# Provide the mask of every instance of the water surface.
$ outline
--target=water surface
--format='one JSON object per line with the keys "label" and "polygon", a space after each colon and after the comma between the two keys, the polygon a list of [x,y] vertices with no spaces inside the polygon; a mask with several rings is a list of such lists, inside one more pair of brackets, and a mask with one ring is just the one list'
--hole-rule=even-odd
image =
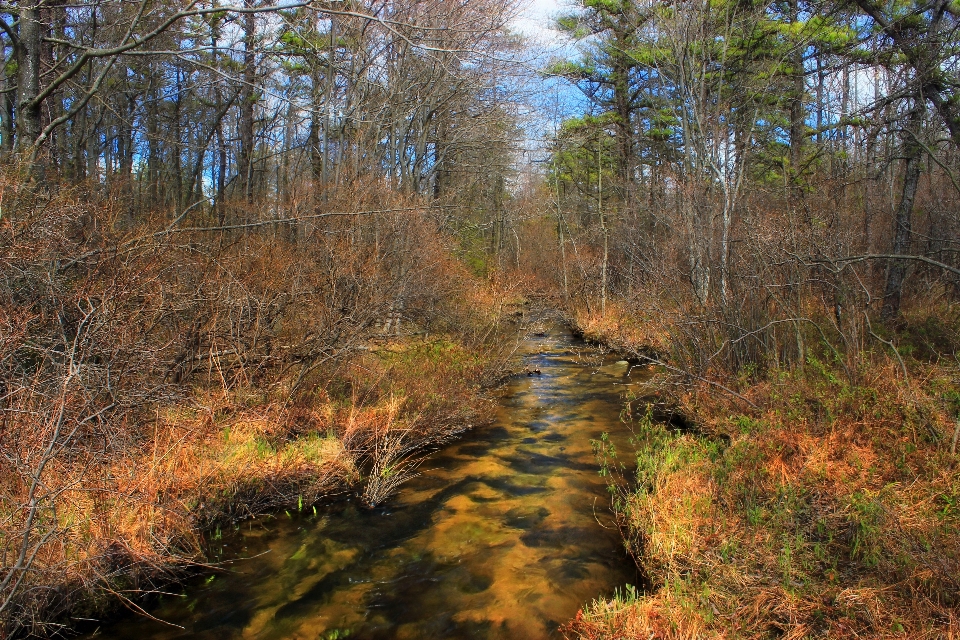
{"label": "water surface", "polygon": [[239,531],[224,538],[225,554],[249,557],[229,564],[229,571],[187,586],[184,596],[166,596],[149,609],[151,615],[179,626],[171,626],[142,617],[128,617],[98,630],[97,637],[136,640],[148,638],[293,639],[550,638],[587,601],[627,583],[637,584],[636,572],[610,522],[606,492],[592,454],[590,440],[607,431],[623,442],[626,428],[619,421],[624,385],[631,383],[626,364],[601,355],[558,326],[526,340],[522,350],[526,365],[542,373],[515,378],[504,387],[495,421],[437,452],[385,507],[369,511],[349,501],[311,515],[243,523]]}

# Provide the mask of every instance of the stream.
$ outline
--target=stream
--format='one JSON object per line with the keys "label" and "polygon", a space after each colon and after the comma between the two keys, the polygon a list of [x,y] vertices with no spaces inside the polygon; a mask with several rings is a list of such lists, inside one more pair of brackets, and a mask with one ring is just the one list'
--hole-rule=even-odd
{"label": "stream", "polygon": [[542,373],[514,378],[503,387],[495,420],[436,452],[420,467],[421,472],[381,508],[369,510],[347,501],[314,512],[246,522],[221,540],[224,557],[243,558],[229,563],[226,571],[187,583],[183,595],[165,595],[147,607],[152,619],[130,613],[96,630],[94,637],[122,640],[190,638],[324,639],[507,638],[530,639],[559,637],[558,627],[573,617],[585,602],[639,580],[608,513],[608,496],[589,443],[607,431],[622,452],[628,433],[619,419],[625,386],[643,379],[637,371],[631,376],[627,365],[574,338],[564,326],[551,325],[542,333],[528,337],[520,348],[525,365]]}

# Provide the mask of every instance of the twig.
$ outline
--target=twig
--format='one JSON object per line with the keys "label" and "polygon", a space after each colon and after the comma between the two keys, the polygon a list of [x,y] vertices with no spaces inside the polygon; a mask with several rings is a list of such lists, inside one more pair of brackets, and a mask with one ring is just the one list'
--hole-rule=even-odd
{"label": "twig", "polygon": [[892,342],[882,338],[873,331],[868,314],[864,310],[863,314],[865,318],[870,335],[882,343],[883,343],[890,347],[900,364],[904,377],[905,382],[909,383],[909,376],[903,360],[895,346]]}
{"label": "twig", "polygon": [[953,274],[960,275],[960,268],[956,268],[925,256],[897,254],[863,254],[865,255],[851,256],[840,258],[809,258],[803,262],[814,264],[835,264],[844,265],[856,262],[861,262],[869,260],[910,260],[922,262],[938,267]]}

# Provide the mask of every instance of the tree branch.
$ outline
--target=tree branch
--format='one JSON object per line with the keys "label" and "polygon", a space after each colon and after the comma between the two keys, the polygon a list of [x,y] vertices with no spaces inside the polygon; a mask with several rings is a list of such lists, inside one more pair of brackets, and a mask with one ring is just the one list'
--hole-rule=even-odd
{"label": "tree branch", "polygon": [[896,254],[864,254],[864,255],[844,257],[845,258],[811,258],[803,261],[812,264],[835,264],[843,265],[871,260],[911,260],[926,263],[940,268],[956,275],[960,276],[960,269],[951,266],[928,257],[923,256]]}
{"label": "tree branch", "polygon": [[[89,60],[96,58],[114,57],[140,47],[161,35],[175,23],[185,18],[223,12],[236,13],[261,13],[274,12],[307,6],[307,2],[300,1],[285,5],[275,5],[253,8],[238,6],[221,6],[213,8],[189,9],[175,13],[164,20],[155,29],[140,37],[129,40],[133,29],[140,18],[139,13],[121,44],[110,48],[90,48],[81,53],[75,62],[52,82],[31,101],[30,106],[36,106],[52,94],[63,84],[79,73]],[[187,7],[194,7],[199,0],[193,0]]]}

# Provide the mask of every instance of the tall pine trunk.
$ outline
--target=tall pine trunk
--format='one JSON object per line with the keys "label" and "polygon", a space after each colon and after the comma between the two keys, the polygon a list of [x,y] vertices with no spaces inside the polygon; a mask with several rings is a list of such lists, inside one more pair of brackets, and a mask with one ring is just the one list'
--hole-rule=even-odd
{"label": "tall pine trunk", "polygon": [[[238,156],[238,175],[240,188],[244,201],[249,203],[252,199],[252,183],[254,143],[254,103],[256,99],[255,83],[256,79],[255,60],[255,14],[251,12],[244,15],[244,52],[243,89],[241,95],[239,130],[240,148]],[[253,0],[245,0],[244,6],[249,9],[253,7]]]}

